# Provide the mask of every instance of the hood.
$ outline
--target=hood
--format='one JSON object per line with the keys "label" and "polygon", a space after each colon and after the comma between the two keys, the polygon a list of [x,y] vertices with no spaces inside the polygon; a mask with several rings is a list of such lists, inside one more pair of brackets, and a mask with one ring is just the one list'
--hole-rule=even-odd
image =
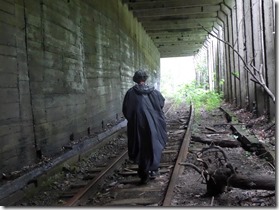
{"label": "hood", "polygon": [[142,94],[147,94],[151,93],[154,89],[154,87],[149,87],[148,85],[142,84],[144,85],[137,84],[132,88],[137,92],[135,93]]}

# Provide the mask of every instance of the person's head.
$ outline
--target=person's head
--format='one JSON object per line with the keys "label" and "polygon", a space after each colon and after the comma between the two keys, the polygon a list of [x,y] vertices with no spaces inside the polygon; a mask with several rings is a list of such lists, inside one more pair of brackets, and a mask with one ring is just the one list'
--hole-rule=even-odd
{"label": "person's head", "polygon": [[139,83],[144,82],[146,81],[148,77],[147,73],[143,70],[139,70],[137,71],[136,71],[133,77],[133,81],[139,84]]}

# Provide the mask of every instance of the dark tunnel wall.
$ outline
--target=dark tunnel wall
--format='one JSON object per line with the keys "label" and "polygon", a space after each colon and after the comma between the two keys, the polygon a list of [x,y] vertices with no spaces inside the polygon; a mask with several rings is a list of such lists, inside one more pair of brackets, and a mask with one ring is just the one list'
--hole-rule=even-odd
{"label": "dark tunnel wall", "polygon": [[127,89],[133,85],[132,78],[134,71],[141,67],[150,70],[150,83],[159,82],[159,74],[160,56],[158,50],[137,21],[118,0],[101,0],[63,0],[59,1],[45,0],[21,0],[9,1],[1,1],[0,20],[0,63],[0,95],[2,99],[0,106],[0,144],[1,172],[16,170],[26,165],[35,163],[38,152],[47,157],[53,156],[61,150],[63,146],[69,142],[72,136],[74,141],[88,134],[88,127],[91,134],[101,128],[102,122],[106,123],[116,120],[116,115],[122,116],[121,108],[123,96]]}

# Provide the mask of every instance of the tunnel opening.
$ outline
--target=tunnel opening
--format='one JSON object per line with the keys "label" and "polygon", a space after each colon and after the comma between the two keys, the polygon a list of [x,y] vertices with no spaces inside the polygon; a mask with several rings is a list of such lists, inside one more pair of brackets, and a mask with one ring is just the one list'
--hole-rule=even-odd
{"label": "tunnel opening", "polygon": [[160,89],[165,96],[167,97],[171,97],[175,95],[176,95],[183,85],[188,84],[195,80],[195,78],[194,57],[190,56],[185,57],[162,58],[160,58],[161,74],[160,85]]}
{"label": "tunnel opening", "polygon": [[182,103],[194,105],[196,107],[195,111],[198,115],[205,110],[209,111],[220,106],[223,100],[223,93],[219,88],[214,88],[214,84],[211,82],[214,75],[211,71],[208,61],[207,54],[205,50],[201,50],[197,55],[190,57],[161,58],[161,81],[160,86],[161,90],[167,101],[171,101],[178,105]]}

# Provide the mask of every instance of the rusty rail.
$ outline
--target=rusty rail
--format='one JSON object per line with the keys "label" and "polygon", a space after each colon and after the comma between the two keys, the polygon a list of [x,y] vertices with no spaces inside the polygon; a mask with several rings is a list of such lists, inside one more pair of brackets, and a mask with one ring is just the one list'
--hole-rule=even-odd
{"label": "rusty rail", "polygon": [[194,109],[192,104],[190,107],[190,118],[188,122],[187,130],[184,136],[184,137],[179,153],[178,157],[176,161],[175,166],[172,173],[167,189],[162,206],[170,206],[172,197],[173,197],[174,189],[176,182],[178,176],[182,173],[182,169],[185,167],[181,165],[178,163],[184,162],[182,161],[186,158],[188,151],[188,149],[191,138],[191,128],[193,123],[194,117]]}
{"label": "rusty rail", "polygon": [[[173,193],[173,189],[174,189],[177,178],[181,173],[184,166],[182,166],[178,163],[182,162],[187,155],[189,143],[190,142],[191,130],[191,126],[193,121],[194,115],[193,107],[191,104],[190,109],[190,118],[188,121],[187,125],[187,129],[184,135],[180,150],[179,149],[178,157],[175,163],[171,176],[170,180],[168,184],[166,193],[164,195],[162,206],[169,206],[170,204]],[[98,176],[94,178],[91,182],[80,190],[73,197],[68,200],[64,206],[70,207],[71,206],[77,206],[78,204],[82,204],[82,201],[84,201],[91,195],[93,191],[97,189],[98,185],[103,178],[109,173],[113,171],[113,170],[119,166],[116,166],[124,162],[125,158],[127,158],[127,150],[118,157],[108,166],[98,174]],[[166,115],[171,108],[172,110],[172,106],[170,106],[167,111]]]}
{"label": "rusty rail", "polygon": [[107,174],[111,171],[115,169],[118,165],[118,163],[122,163],[125,158],[126,160],[127,156],[127,150],[124,152],[112,162],[112,163],[99,173],[100,174],[91,181],[93,182],[91,182],[83,188],[74,196],[69,200],[66,202],[65,206],[76,206],[79,201],[85,197],[88,192],[90,192],[90,189],[94,188],[95,185]]}

